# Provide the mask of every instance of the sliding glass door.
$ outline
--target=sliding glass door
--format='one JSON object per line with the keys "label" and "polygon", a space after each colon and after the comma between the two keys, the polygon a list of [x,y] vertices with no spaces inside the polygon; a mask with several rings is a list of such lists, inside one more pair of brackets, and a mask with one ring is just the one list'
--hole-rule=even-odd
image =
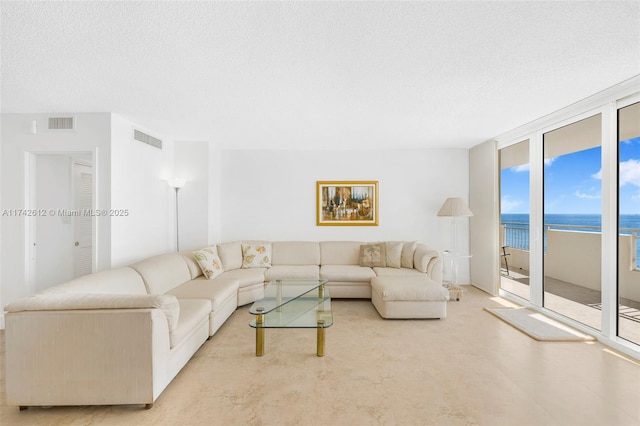
{"label": "sliding glass door", "polygon": [[530,182],[529,139],[504,148],[499,150],[500,176],[500,238],[499,255],[501,260],[500,279],[500,288],[526,300],[530,300],[529,265],[529,244]]}
{"label": "sliding glass door", "polygon": [[618,336],[640,345],[640,103],[636,103],[618,110],[618,247]]}
{"label": "sliding glass door", "polygon": [[543,134],[544,163],[543,180],[543,288],[543,306],[558,313],[598,330],[601,330],[601,279],[602,237],[601,158],[602,118],[599,114]]}
{"label": "sliding glass door", "polygon": [[635,88],[624,85],[524,126],[497,138],[499,230],[493,237],[498,244],[493,273],[500,271],[499,286],[501,295],[517,303],[536,308],[555,319],[565,319],[568,324],[598,336],[601,341],[621,351],[636,356],[640,354],[640,79],[636,79]]}

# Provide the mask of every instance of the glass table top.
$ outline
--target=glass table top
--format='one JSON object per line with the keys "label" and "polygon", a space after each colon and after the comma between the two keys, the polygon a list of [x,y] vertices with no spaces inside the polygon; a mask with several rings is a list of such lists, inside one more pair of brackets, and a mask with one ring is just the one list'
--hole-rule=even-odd
{"label": "glass table top", "polygon": [[324,286],[328,280],[281,280],[271,282],[265,289],[265,296],[253,304],[248,312],[254,315],[263,315],[263,320],[260,325],[257,318],[251,321],[250,326],[254,328],[327,328],[333,324],[331,308],[331,302],[329,290]]}

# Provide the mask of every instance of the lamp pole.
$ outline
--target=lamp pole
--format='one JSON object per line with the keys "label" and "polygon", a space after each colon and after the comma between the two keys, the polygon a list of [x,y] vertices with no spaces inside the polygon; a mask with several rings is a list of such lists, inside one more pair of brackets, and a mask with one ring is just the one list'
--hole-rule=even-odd
{"label": "lamp pole", "polygon": [[175,198],[176,218],[176,251],[179,251],[179,212],[178,193],[180,189],[180,187],[175,187]]}
{"label": "lamp pole", "polygon": [[457,217],[462,216],[473,216],[473,214],[462,198],[456,197],[451,197],[446,199],[436,216],[452,217],[451,227],[452,235],[452,242],[453,250],[449,253],[451,257],[451,280],[453,285],[457,285],[458,265],[460,256],[459,252],[459,248],[457,233]]}
{"label": "lamp pole", "polygon": [[168,185],[175,189],[175,200],[176,222],[176,227],[175,225],[176,233],[176,251],[179,251],[179,200],[178,193],[180,189],[184,186],[186,180],[177,178],[173,178],[168,180]]}
{"label": "lamp pole", "polygon": [[452,243],[453,247],[452,260],[452,269],[451,273],[452,273],[451,279],[453,285],[457,285],[458,265],[458,254],[459,256],[458,250],[457,227],[457,216],[452,216],[452,231],[453,239]]}

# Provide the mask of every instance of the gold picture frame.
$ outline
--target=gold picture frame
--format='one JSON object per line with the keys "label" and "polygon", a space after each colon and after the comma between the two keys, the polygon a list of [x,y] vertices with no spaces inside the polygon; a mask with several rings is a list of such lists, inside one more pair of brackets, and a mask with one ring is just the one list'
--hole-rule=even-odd
{"label": "gold picture frame", "polygon": [[379,217],[378,208],[378,181],[316,181],[316,214],[317,226],[378,226]]}

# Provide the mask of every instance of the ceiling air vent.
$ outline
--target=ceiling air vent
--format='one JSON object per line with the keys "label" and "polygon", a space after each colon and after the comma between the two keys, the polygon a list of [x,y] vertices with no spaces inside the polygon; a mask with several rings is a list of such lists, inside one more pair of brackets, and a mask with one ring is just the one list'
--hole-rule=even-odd
{"label": "ceiling air vent", "polygon": [[159,139],[149,135],[136,129],[134,129],[134,139],[140,142],[150,145],[159,149],[162,149],[162,140]]}
{"label": "ceiling air vent", "polygon": [[73,130],[75,123],[74,117],[48,117],[48,130]]}

